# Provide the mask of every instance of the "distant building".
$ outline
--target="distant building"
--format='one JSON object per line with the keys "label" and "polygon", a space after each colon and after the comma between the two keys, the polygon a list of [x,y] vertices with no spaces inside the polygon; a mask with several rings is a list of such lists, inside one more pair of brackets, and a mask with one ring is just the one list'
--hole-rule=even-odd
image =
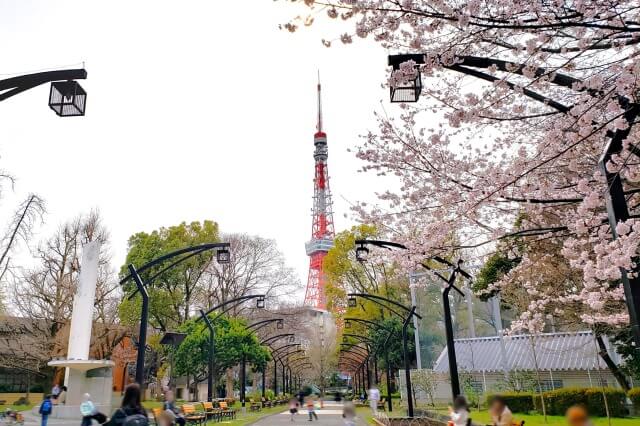
{"label": "distant building", "polygon": [[[45,321],[11,316],[0,316],[0,392],[25,392],[29,389],[40,389],[47,393],[55,382],[62,383],[64,375],[63,369],[56,370],[46,365],[52,358],[65,358],[69,329],[68,324],[62,327],[53,339],[49,337],[50,327]],[[121,391],[130,380],[129,368],[135,359],[136,350],[129,338],[124,335],[124,329],[117,326],[107,326],[95,322],[90,354],[92,358],[99,359],[106,356],[116,363],[113,369],[113,379],[114,391]]]}
{"label": "distant building", "polygon": [[[579,387],[602,386],[618,387],[618,383],[598,354],[595,339],[590,330],[580,332],[569,332],[506,336],[501,340],[499,336],[459,339],[455,340],[456,358],[461,377],[467,374],[467,380],[477,393],[484,394],[499,391],[504,385],[509,374],[511,382],[522,381],[524,386],[538,386],[536,376],[539,375],[540,388],[544,391],[568,387]],[[433,370],[440,378],[434,398],[439,401],[449,401],[451,397],[450,384],[448,380],[449,366],[446,346],[435,362]],[[609,355],[618,365],[620,360],[610,343],[605,340]],[[417,395],[418,399],[425,399],[426,395]],[[404,391],[404,383],[399,387]],[[404,374],[400,374],[401,381]]]}

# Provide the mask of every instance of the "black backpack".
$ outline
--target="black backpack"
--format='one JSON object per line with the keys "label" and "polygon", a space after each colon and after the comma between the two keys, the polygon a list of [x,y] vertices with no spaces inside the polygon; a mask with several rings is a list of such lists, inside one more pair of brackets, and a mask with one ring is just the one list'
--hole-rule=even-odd
{"label": "black backpack", "polygon": [[[149,420],[146,414],[139,413],[135,413],[130,415],[126,415],[126,416],[121,426],[149,426]],[[124,410],[122,411],[127,414]]]}

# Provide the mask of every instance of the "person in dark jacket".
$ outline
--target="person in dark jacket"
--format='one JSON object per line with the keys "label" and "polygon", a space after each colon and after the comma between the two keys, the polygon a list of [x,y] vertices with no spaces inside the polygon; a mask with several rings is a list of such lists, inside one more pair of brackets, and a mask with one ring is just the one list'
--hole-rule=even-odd
{"label": "person in dark jacket", "polygon": [[178,409],[175,404],[175,400],[173,392],[171,390],[167,390],[165,394],[165,401],[163,405],[163,409],[171,411],[174,414],[175,418],[174,422],[179,426],[185,426],[186,421]]}
{"label": "person in dark jacket", "polygon": [[143,415],[148,425],[148,418],[146,410],[143,407],[141,401],[141,392],[140,387],[136,382],[128,385],[125,389],[121,407],[115,410],[108,422],[104,425],[111,426],[121,426],[125,425],[125,420],[134,416],[138,416],[141,420]]}

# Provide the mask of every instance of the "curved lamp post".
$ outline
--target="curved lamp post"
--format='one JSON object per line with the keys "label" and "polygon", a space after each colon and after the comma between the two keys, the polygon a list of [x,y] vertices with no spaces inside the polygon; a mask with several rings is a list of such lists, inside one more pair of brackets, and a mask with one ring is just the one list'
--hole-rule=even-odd
{"label": "curved lamp post", "polygon": [[[247,326],[246,329],[251,331],[254,335],[256,331],[276,321],[276,328],[279,330],[284,328],[284,318],[274,318],[260,321]],[[266,394],[266,364],[262,369],[262,397],[264,398]],[[245,368],[244,355],[243,358],[242,369],[243,369],[242,378],[245,374],[244,369]],[[244,408],[245,404],[244,398],[242,401],[242,405]],[[260,342],[261,346],[264,342]],[[280,335],[275,337],[280,337]]]}
{"label": "curved lamp post", "polygon": [[[404,364],[407,396],[408,408],[408,416],[413,418],[413,405],[411,384],[410,371],[410,364],[408,354],[407,331],[411,318],[415,316],[420,319],[422,318],[416,311],[415,305],[410,308],[390,299],[381,296],[365,293],[348,293],[348,306],[353,307],[357,306],[356,298],[359,297],[369,300],[389,310],[400,317],[403,321],[402,335]],[[397,312],[396,309],[392,309],[388,304],[393,306],[406,312],[406,317]]]}
{"label": "curved lamp post", "polygon": [[40,85],[51,82],[49,101],[49,106],[57,115],[62,117],[75,116],[83,116],[85,113],[87,93],[85,91],[76,80],[87,78],[87,72],[83,69],[70,69],[66,70],[59,70],[35,73],[0,80],[0,102],[13,96]]}
{"label": "curved lamp post", "polygon": [[[227,312],[247,300],[256,299],[256,307],[260,309],[264,307],[265,295],[261,294],[259,295],[249,295],[243,296],[229,300],[223,303],[211,308],[205,312],[204,310],[200,310],[200,316],[196,321],[203,320],[210,332],[208,374],[208,385],[207,398],[210,403],[213,399],[213,381],[214,360],[215,352],[215,329],[214,325],[215,321]],[[216,315],[213,319],[209,319],[208,315],[213,312],[223,308],[227,308]],[[245,393],[241,389],[241,394]],[[243,355],[243,362],[244,360],[244,353]]]}
{"label": "curved lamp post", "polygon": [[[451,380],[452,398],[455,399],[461,393],[460,388],[454,339],[449,294],[452,289],[456,291],[463,297],[465,297],[464,293],[454,285],[459,274],[468,279],[472,279],[471,275],[462,269],[463,260],[458,260],[455,264],[437,255],[428,258],[452,269],[451,273],[448,278],[443,275],[424,262],[418,262],[422,267],[430,271],[437,277],[446,283],[442,293],[442,297],[449,366]],[[398,249],[407,250],[407,247],[402,244],[389,241],[379,240],[374,240],[360,239],[355,241],[356,249],[356,259],[361,262],[365,262],[368,256],[369,250],[366,246],[371,245],[387,249]],[[419,347],[415,349],[419,352]]]}
{"label": "curved lamp post", "polygon": [[[165,272],[190,258],[210,250],[216,250],[216,255],[218,263],[223,264],[229,263],[230,258],[229,243],[209,243],[200,245],[188,247],[171,252],[157,258],[137,268],[132,264],[128,265],[129,274],[120,280],[121,286],[132,278],[137,288],[127,297],[130,301],[139,291],[142,297],[142,304],[139,334],[139,344],[138,348],[146,348],[146,336],[148,324],[149,296],[146,287]],[[136,371],[136,381],[142,388],[144,385],[144,350],[139,349],[137,354]],[[144,282],[140,275],[151,268],[177,257],[181,257],[150,277]]]}

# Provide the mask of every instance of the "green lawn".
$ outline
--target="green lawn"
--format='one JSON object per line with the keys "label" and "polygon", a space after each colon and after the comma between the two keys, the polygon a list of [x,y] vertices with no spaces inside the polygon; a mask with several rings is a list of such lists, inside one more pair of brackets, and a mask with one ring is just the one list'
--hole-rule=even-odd
{"label": "green lawn", "polygon": [[28,405],[11,405],[13,404],[5,405],[0,405],[0,411],[5,411],[7,407],[13,409],[11,410],[22,411],[26,411],[31,410],[34,405],[37,405],[33,403],[32,403]]}
{"label": "green lawn", "polygon": [[[552,426],[564,426],[567,424],[566,419],[562,416],[547,416],[547,422],[545,423],[543,415],[525,415],[518,413],[514,413],[514,420],[525,420],[525,426],[545,425]],[[491,421],[488,412],[484,410],[480,411],[475,410],[471,412],[471,416],[474,423],[481,424],[490,424]],[[640,418],[635,417],[633,418],[611,418],[611,426],[630,426],[640,424]],[[610,421],[606,418],[594,418],[592,419],[594,426],[608,426]],[[446,410],[440,409],[439,412],[446,414]]]}

